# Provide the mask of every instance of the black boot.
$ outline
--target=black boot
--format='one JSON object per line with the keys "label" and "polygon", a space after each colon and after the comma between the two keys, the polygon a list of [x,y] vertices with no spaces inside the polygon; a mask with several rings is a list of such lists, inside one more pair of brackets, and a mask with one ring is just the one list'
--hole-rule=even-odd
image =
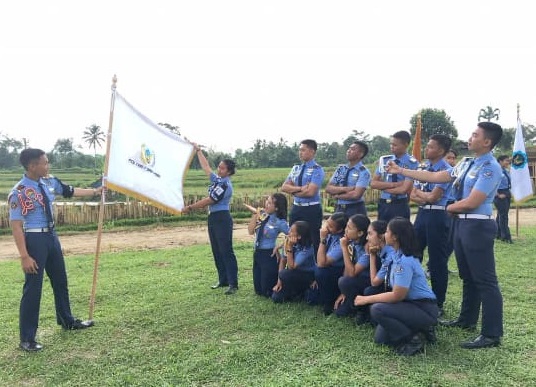
{"label": "black boot", "polygon": [[424,343],[419,334],[415,334],[409,341],[401,345],[396,348],[396,354],[403,356],[412,356],[423,351],[424,347]]}

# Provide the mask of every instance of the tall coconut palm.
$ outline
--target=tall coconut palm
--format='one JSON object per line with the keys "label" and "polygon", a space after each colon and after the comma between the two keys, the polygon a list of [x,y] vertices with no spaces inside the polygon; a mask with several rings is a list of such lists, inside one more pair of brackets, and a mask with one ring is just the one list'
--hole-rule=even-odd
{"label": "tall coconut palm", "polygon": [[484,108],[480,110],[478,118],[478,122],[482,118],[488,121],[488,122],[492,120],[493,119],[499,120],[500,111],[498,108],[494,109],[490,106],[487,106],[484,110]]}
{"label": "tall coconut palm", "polygon": [[83,140],[87,143],[89,148],[94,147],[94,172],[96,173],[97,166],[96,159],[96,146],[102,147],[100,146],[105,140],[105,135],[100,126],[94,124],[92,125],[86,128],[86,129],[83,133]]}

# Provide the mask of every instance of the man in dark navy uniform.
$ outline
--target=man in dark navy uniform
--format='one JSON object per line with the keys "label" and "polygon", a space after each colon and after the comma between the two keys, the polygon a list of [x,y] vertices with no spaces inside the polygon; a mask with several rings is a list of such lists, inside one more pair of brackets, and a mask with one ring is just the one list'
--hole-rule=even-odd
{"label": "man in dark navy uniform", "polygon": [[317,145],[316,141],[311,139],[306,139],[301,142],[299,148],[299,156],[303,164],[294,166],[282,186],[281,190],[286,193],[293,195],[294,198],[292,208],[289,217],[289,224],[291,225],[296,221],[300,220],[307,221],[310,227],[313,244],[316,253],[320,243],[320,229],[322,225],[323,215],[320,195],[320,191],[324,178],[324,170],[315,160]]}
{"label": "man in dark navy uniform", "polygon": [[446,171],[435,172],[425,171],[413,171],[401,168],[392,162],[387,169],[393,173],[399,173],[418,180],[438,183],[453,181],[456,198],[456,202],[447,206],[447,211],[457,218],[454,223],[454,248],[460,276],[463,282],[462,307],[458,318],[448,321],[441,321],[441,325],[469,330],[474,330],[482,307],[482,323],[480,335],[472,340],[461,343],[462,348],[475,349],[499,346],[503,332],[503,301],[496,274],[494,251],[494,243],[497,226],[492,214],[492,203],[495,196],[502,176],[501,167],[492,154],[492,150],[501,139],[503,130],[500,125],[489,122],[479,122],[468,141],[468,149],[474,152],[475,158],[467,158],[450,173]]}
{"label": "man in dark navy uniform", "polygon": [[84,329],[92,326],[94,321],[82,321],[74,317],[71,313],[65,265],[62,249],[54,228],[54,222],[51,204],[57,194],[65,197],[80,196],[93,196],[101,192],[102,188],[83,189],[65,185],[58,179],[48,176],[49,165],[45,152],[39,149],[27,148],[20,153],[20,161],[26,172],[23,177],[14,187],[8,197],[10,209],[10,221],[15,242],[21,258],[21,264],[25,279],[20,307],[20,348],[25,351],[38,351],[42,349],[42,345],[36,341],[44,271],[49,276],[54,295],[57,323],[67,330]]}

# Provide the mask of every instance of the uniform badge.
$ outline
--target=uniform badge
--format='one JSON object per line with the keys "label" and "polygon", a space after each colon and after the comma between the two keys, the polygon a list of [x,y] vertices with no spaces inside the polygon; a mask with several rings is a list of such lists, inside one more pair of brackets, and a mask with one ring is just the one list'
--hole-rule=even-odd
{"label": "uniform badge", "polygon": [[395,273],[398,274],[403,273],[403,267],[400,265],[395,268]]}
{"label": "uniform badge", "polygon": [[20,191],[24,189],[26,187],[24,185],[20,185],[16,187],[16,190]]}
{"label": "uniform badge", "polygon": [[16,209],[18,206],[17,202],[11,202],[11,206],[10,204],[11,209]]}

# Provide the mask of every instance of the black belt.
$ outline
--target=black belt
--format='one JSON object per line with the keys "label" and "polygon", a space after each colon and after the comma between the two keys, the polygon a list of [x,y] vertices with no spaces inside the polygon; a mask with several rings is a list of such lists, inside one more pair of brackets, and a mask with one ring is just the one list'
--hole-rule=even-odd
{"label": "black belt", "polygon": [[359,205],[363,203],[364,202],[356,202],[358,203],[341,204],[337,204],[337,206],[343,209],[354,207]]}
{"label": "black belt", "polygon": [[390,204],[393,203],[406,203],[408,202],[408,198],[394,198],[392,199],[379,199],[379,202],[382,203]]}

